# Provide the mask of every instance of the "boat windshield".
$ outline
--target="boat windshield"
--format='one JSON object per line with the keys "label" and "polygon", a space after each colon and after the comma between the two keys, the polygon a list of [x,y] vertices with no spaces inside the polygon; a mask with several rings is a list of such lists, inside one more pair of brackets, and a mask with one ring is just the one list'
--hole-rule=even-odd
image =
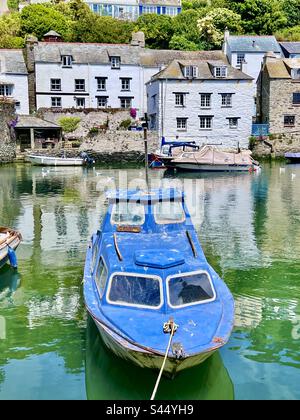
{"label": "boat windshield", "polygon": [[129,306],[141,307],[154,309],[158,309],[162,304],[162,283],[160,277],[144,276],[146,275],[139,276],[131,274],[124,274],[117,273],[112,277],[108,291],[108,302],[114,304]]}
{"label": "boat windshield", "polygon": [[156,203],[154,207],[154,216],[156,224],[164,224],[181,223],[185,221],[185,215],[183,207],[181,201],[161,201],[163,202]]}
{"label": "boat windshield", "polygon": [[206,303],[214,300],[216,296],[214,288],[211,279],[207,272],[202,271],[200,272],[182,274],[171,277],[168,278],[168,298],[170,306],[175,308],[193,305],[202,303]]}
{"label": "boat windshield", "polygon": [[145,208],[143,204],[134,202],[120,202],[113,205],[111,217],[111,223],[119,225],[135,225],[139,226],[144,224],[145,220]]}

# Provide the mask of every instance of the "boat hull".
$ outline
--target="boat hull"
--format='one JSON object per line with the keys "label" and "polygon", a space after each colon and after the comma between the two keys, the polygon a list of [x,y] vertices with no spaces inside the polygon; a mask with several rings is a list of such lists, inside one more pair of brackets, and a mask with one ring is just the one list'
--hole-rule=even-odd
{"label": "boat hull", "polygon": [[79,158],[61,158],[42,156],[37,156],[29,155],[28,157],[28,161],[34,165],[41,166],[56,166],[54,167],[61,166],[83,166],[84,164],[84,160]]}
{"label": "boat hull", "polygon": [[[140,367],[156,370],[160,370],[163,363],[164,355],[156,354],[133,345],[117,336],[97,320],[93,318],[102,339],[107,348],[119,357]],[[167,359],[163,374],[170,379],[174,378],[179,372],[196,366],[202,363],[218,350],[219,346],[210,351],[193,355],[182,359],[170,358]]]}
{"label": "boat hull", "polygon": [[209,165],[204,164],[182,163],[172,163],[168,165],[175,169],[180,170],[186,171],[205,172],[247,172],[256,171],[260,168],[254,165]]}
{"label": "boat hull", "polygon": [[13,250],[17,249],[21,241],[21,236],[18,232],[7,230],[11,232],[11,236],[6,240],[2,240],[2,242],[0,238],[0,268],[4,266],[7,263],[8,259],[8,247],[12,248]]}

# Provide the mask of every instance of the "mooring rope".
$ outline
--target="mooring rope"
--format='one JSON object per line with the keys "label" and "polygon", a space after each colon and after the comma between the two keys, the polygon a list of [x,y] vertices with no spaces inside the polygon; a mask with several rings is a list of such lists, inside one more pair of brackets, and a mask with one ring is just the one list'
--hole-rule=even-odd
{"label": "mooring rope", "polygon": [[170,333],[170,337],[167,348],[165,354],[162,366],[159,373],[153,392],[150,399],[151,401],[155,399],[156,395],[165,366],[170,348],[172,341],[174,335],[178,327],[178,324],[177,326],[171,318],[166,324],[165,322],[163,329],[165,333],[169,332]]}

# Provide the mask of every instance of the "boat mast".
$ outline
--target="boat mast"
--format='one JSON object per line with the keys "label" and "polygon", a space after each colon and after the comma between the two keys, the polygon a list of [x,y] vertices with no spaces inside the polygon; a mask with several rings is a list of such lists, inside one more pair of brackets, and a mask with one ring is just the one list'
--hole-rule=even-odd
{"label": "boat mast", "polygon": [[145,123],[143,124],[144,130],[144,140],[145,158],[145,170],[146,186],[147,191],[149,188],[149,171],[148,152],[148,117],[146,112],[145,115]]}

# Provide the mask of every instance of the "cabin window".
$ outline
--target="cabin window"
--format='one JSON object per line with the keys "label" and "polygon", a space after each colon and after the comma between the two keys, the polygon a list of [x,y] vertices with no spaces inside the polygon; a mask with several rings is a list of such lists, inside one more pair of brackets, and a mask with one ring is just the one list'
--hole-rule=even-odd
{"label": "cabin window", "polygon": [[216,296],[214,288],[208,273],[201,271],[203,272],[198,272],[178,275],[168,278],[168,295],[169,305],[172,307],[180,307],[198,304],[208,302],[214,300]]}
{"label": "cabin window", "polygon": [[100,297],[102,297],[106,282],[108,274],[107,269],[103,260],[102,257],[101,257],[99,261],[95,277],[95,281],[100,295]]}
{"label": "cabin window", "polygon": [[178,201],[164,201],[157,203],[154,207],[154,216],[156,224],[164,224],[181,223],[185,221],[185,215],[184,210],[182,206],[182,202]]}
{"label": "cabin window", "polygon": [[111,219],[111,224],[122,225],[137,225],[139,226],[144,224],[145,220],[145,210],[144,206],[140,203],[132,202],[120,202],[113,205]]}
{"label": "cabin window", "polygon": [[97,258],[99,249],[99,243],[98,239],[97,239],[93,247],[93,250],[91,264],[91,271],[93,274],[94,270],[96,263]]}
{"label": "cabin window", "polygon": [[135,306],[156,309],[162,305],[162,285],[160,277],[144,276],[138,276],[131,274],[119,273],[114,275],[111,281],[108,294],[108,300],[110,303],[129,306]]}

